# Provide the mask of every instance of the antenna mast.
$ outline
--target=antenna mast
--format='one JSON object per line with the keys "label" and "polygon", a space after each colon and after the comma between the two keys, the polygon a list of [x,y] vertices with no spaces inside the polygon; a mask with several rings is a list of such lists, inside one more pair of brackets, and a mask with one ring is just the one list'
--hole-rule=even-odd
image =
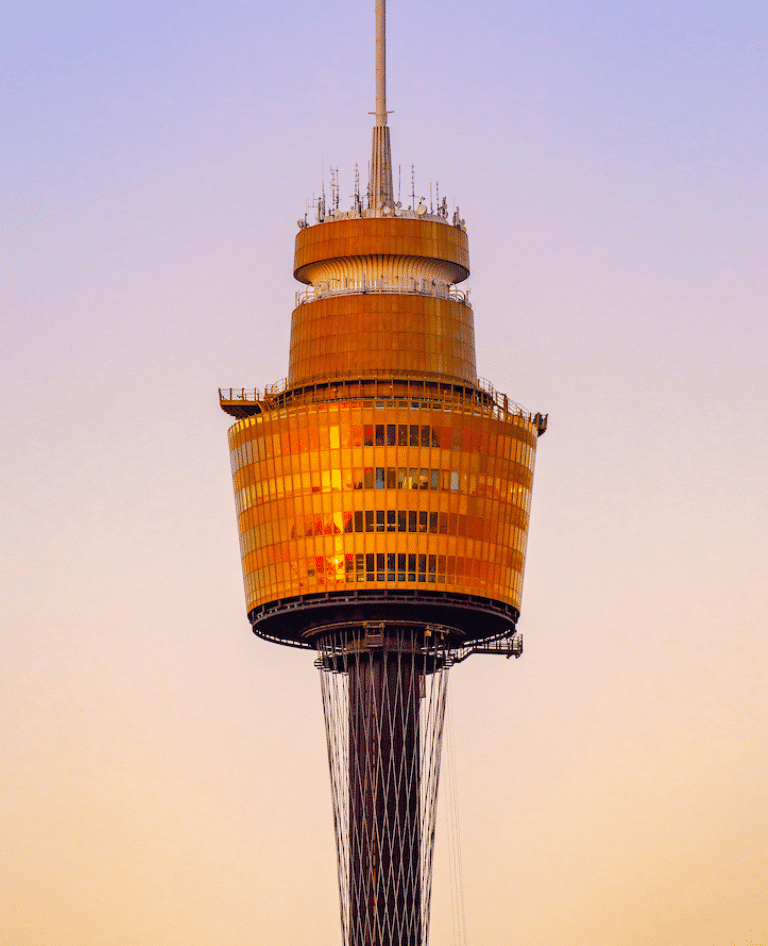
{"label": "antenna mast", "polygon": [[393,194],[391,152],[389,129],[387,125],[386,93],[386,0],[376,0],[376,32],[375,55],[376,101],[375,122],[373,133],[370,185],[371,197],[371,207],[375,212],[392,206]]}
{"label": "antenna mast", "polygon": [[375,114],[377,126],[386,126],[387,122],[386,97],[386,0],[376,0],[375,14],[376,18],[376,50],[375,61],[376,83],[376,110]]}

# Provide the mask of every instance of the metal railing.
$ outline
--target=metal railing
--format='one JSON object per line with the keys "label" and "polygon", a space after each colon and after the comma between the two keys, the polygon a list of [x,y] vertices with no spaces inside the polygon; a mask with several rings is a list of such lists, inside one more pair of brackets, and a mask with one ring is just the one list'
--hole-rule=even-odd
{"label": "metal railing", "polygon": [[369,279],[364,278],[337,286],[325,284],[321,286],[312,286],[306,290],[296,292],[295,303],[296,307],[325,298],[366,294],[402,294],[427,296],[445,299],[471,307],[469,300],[469,291],[458,290],[446,283],[439,283],[433,280],[407,278],[397,279]]}
{"label": "metal railing", "polygon": [[476,388],[443,382],[436,382],[419,377],[390,379],[331,379],[304,384],[291,389],[286,378],[265,387],[263,395],[258,389],[219,388],[220,404],[263,405],[268,411],[299,402],[313,403],[342,400],[356,400],[375,401],[383,405],[390,400],[411,400],[444,410],[453,408],[492,411],[499,417],[514,416],[523,418],[536,425],[539,434],[546,432],[548,415],[530,412],[497,390],[485,379],[479,379]]}
{"label": "metal railing", "polygon": [[352,209],[345,211],[338,208],[332,208],[326,211],[321,219],[310,222],[305,218],[297,221],[301,229],[345,219],[374,218],[403,218],[418,219],[442,224],[466,230],[465,222],[456,211],[451,218],[442,213],[429,212],[426,206],[422,204],[420,209],[393,208],[387,207],[380,209],[366,208]]}

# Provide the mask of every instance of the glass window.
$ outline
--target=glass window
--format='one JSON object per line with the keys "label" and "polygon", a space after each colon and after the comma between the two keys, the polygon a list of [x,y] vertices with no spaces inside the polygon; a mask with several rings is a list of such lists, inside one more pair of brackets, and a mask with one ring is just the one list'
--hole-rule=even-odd
{"label": "glass window", "polygon": [[398,446],[408,446],[408,425],[400,424],[398,427]]}
{"label": "glass window", "polygon": [[387,468],[386,473],[386,489],[395,489],[397,486],[397,470],[394,468]]}
{"label": "glass window", "polygon": [[386,514],[387,518],[387,532],[395,532],[396,530],[397,514],[395,510],[388,510]]}
{"label": "glass window", "polygon": [[425,511],[420,511],[419,514],[419,532],[423,533],[427,533],[428,523],[428,513]]}
{"label": "glass window", "polygon": [[393,424],[389,424],[386,428],[386,442],[387,446],[397,446],[396,433],[397,427]]}
{"label": "glass window", "polygon": [[396,558],[395,553],[388,553],[386,557],[387,561],[387,581],[395,581],[395,560]]}
{"label": "glass window", "polygon": [[374,532],[374,512],[369,510],[365,512],[365,532]]}
{"label": "glass window", "polygon": [[420,445],[423,447],[429,447],[431,442],[430,431],[430,427],[426,425],[421,425],[421,432]]}
{"label": "glass window", "polygon": [[450,488],[451,492],[458,492],[459,486],[459,472],[451,470],[450,475]]}
{"label": "glass window", "polygon": [[410,425],[409,446],[419,446],[419,425]]}
{"label": "glass window", "polygon": [[429,515],[429,532],[432,534],[437,534],[438,530],[438,512],[430,512]]}
{"label": "glass window", "polygon": [[385,489],[385,468],[376,468],[376,476],[375,489]]}
{"label": "glass window", "polygon": [[440,487],[440,470],[434,469],[430,471],[430,489],[434,491],[438,491]]}
{"label": "glass window", "polygon": [[376,532],[385,532],[385,511],[379,509],[376,513]]}
{"label": "glass window", "polygon": [[385,425],[377,424],[375,427],[375,445],[380,446],[385,446]]}
{"label": "glass window", "polygon": [[363,446],[373,446],[373,425],[364,425],[363,430]]}
{"label": "glass window", "polygon": [[364,473],[364,488],[368,489],[372,489],[374,486],[374,472],[373,468],[365,468]]}
{"label": "glass window", "polygon": [[417,511],[408,511],[408,531],[414,533],[417,531]]}
{"label": "glass window", "polygon": [[398,511],[397,514],[398,528],[398,532],[407,532],[407,513],[404,511]]}

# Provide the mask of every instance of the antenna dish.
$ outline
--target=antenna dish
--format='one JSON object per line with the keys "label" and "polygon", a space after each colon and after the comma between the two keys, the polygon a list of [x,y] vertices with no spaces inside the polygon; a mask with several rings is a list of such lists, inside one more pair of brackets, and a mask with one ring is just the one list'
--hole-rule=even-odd
{"label": "antenna dish", "polygon": [[424,204],[420,202],[416,209],[416,213],[422,217],[425,213],[426,215],[427,208]]}
{"label": "antenna dish", "polygon": [[401,209],[402,205],[403,204],[399,201],[397,201],[395,205],[398,210]]}

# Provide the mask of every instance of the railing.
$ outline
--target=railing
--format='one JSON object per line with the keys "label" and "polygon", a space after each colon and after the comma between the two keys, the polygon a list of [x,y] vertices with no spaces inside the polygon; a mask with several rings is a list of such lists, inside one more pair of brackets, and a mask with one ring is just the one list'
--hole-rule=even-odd
{"label": "railing", "polygon": [[262,396],[259,389],[232,389],[234,388],[225,389],[219,388],[219,396],[220,402],[232,402],[255,403],[262,401]]}
{"label": "railing", "polygon": [[375,218],[406,218],[417,219],[435,222],[465,230],[465,221],[459,217],[458,209],[449,220],[447,213],[429,213],[425,205],[421,204],[419,209],[392,208],[386,207],[380,210],[371,208],[352,209],[345,211],[335,208],[326,211],[321,219],[310,222],[305,219],[297,221],[300,229],[344,219]]}
{"label": "railing", "polygon": [[351,282],[346,281],[344,286],[325,285],[321,286],[313,286],[306,290],[297,292],[295,298],[295,308],[320,299],[341,296],[368,294],[402,294],[427,296],[446,299],[471,307],[469,300],[469,292],[456,289],[447,284],[424,279],[401,279],[395,280],[382,278],[373,280],[369,280],[365,278]]}
{"label": "railing", "polygon": [[272,384],[265,385],[263,396],[259,388],[247,389],[243,388],[239,389],[230,388],[226,389],[219,388],[219,396],[220,402],[232,402],[257,403],[274,398],[288,389],[288,379],[284,378],[279,381]]}
{"label": "railing", "polygon": [[291,389],[286,378],[265,387],[263,398],[258,389],[218,389],[221,404],[259,404],[269,410],[289,404],[344,400],[362,400],[379,402],[383,406],[388,400],[411,400],[442,409],[452,410],[454,406],[476,410],[492,410],[503,417],[509,415],[521,417],[536,425],[539,435],[546,431],[548,415],[534,414],[498,391],[486,379],[479,379],[476,388],[443,382],[436,382],[419,377],[391,379],[331,379],[324,381],[316,381]]}

